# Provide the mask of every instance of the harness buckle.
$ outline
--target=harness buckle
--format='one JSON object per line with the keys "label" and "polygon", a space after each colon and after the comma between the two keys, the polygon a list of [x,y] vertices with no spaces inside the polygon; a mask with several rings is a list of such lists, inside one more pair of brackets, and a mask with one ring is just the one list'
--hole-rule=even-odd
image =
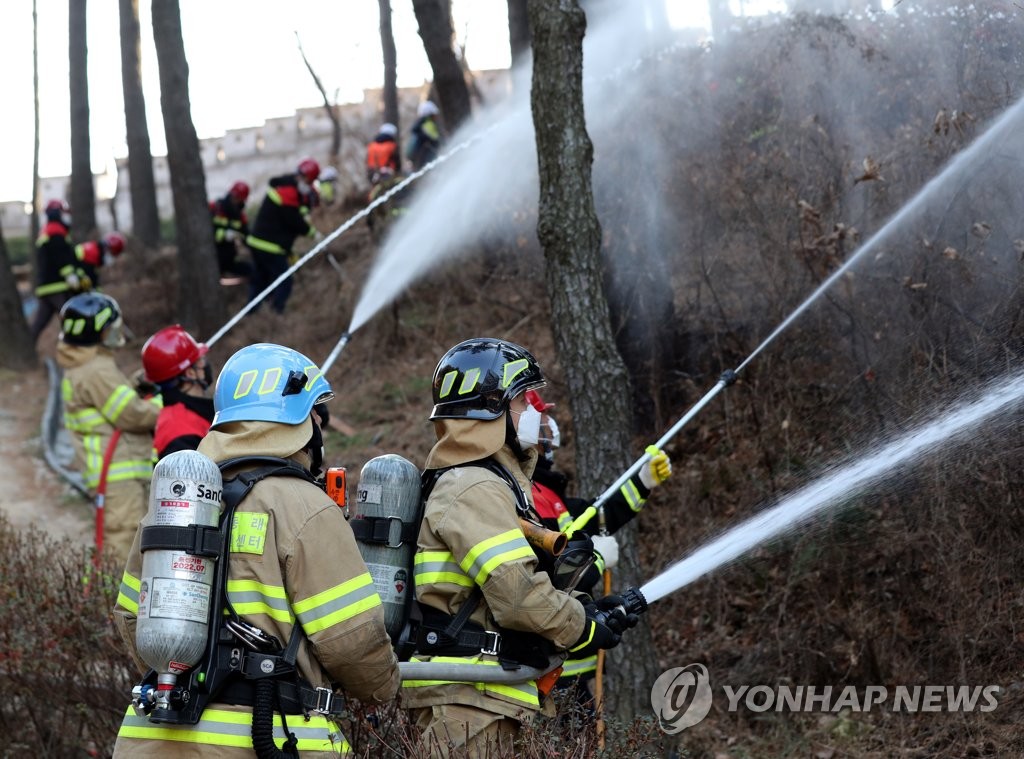
{"label": "harness buckle", "polygon": [[497,631],[485,631],[484,632],[484,636],[493,636],[493,638],[487,638],[480,650],[480,654],[497,656],[500,650],[502,637]]}
{"label": "harness buckle", "polygon": [[335,694],[330,688],[322,687],[316,687],[316,706],[310,711],[325,716],[329,716],[333,707],[335,698]]}

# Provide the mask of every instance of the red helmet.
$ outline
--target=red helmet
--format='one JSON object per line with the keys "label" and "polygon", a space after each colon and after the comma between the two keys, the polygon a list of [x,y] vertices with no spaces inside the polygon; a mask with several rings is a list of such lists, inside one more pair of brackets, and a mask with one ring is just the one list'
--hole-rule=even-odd
{"label": "red helmet", "polygon": [[242,181],[237,181],[230,187],[229,194],[238,204],[244,204],[249,196],[250,188],[248,184]]}
{"label": "red helmet", "polygon": [[300,161],[296,172],[301,175],[311,184],[318,179],[320,172],[320,167],[317,161],[312,158],[308,157]]}
{"label": "red helmet", "polygon": [[108,251],[114,256],[119,256],[125,247],[125,237],[120,233],[115,231],[107,234],[103,239],[103,240]]}
{"label": "red helmet", "polygon": [[208,347],[202,343],[197,343],[193,337],[179,325],[173,325],[160,330],[149,338],[142,348],[142,359],[145,375],[151,382],[158,383],[165,382],[178,376],[208,352]]}
{"label": "red helmet", "polygon": [[75,253],[77,258],[84,263],[93,266],[100,266],[102,263],[102,251],[99,244],[94,241],[87,241],[80,244],[75,247]]}
{"label": "red helmet", "polygon": [[52,211],[55,211],[59,213],[66,213],[70,212],[70,207],[66,201],[57,199],[52,199],[46,203],[45,211],[48,213]]}

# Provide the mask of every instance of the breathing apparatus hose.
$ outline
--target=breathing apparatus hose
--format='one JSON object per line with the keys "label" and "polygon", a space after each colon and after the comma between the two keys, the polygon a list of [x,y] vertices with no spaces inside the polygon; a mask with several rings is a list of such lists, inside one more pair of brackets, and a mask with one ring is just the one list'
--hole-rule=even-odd
{"label": "breathing apparatus hose", "polygon": [[296,759],[299,755],[297,747],[297,739],[294,734],[288,731],[282,710],[282,724],[287,737],[282,750],[278,749],[273,738],[273,719],[277,690],[276,684],[272,679],[264,678],[255,681],[255,695],[252,716],[252,726],[251,733],[254,752],[259,759]]}

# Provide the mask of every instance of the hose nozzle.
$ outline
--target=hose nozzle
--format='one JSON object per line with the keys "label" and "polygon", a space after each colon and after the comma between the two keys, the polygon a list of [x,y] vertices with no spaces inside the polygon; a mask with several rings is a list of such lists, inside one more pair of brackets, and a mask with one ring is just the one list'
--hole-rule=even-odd
{"label": "hose nozzle", "polygon": [[626,589],[623,593],[620,594],[623,599],[623,606],[621,607],[626,614],[643,614],[648,610],[649,604],[640,589],[635,587]]}

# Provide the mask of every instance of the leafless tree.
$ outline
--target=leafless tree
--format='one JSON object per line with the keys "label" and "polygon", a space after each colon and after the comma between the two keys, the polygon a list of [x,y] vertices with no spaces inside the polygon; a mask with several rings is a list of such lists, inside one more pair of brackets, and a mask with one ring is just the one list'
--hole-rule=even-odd
{"label": "leafless tree", "polygon": [[[615,480],[631,462],[632,436],[629,383],[626,368],[613,339],[601,265],[601,226],[594,206],[592,180],[593,146],[586,128],[583,104],[583,62],[582,45],[587,19],[577,0],[529,0],[529,16],[533,54],[531,100],[539,166],[540,192],[537,234],[545,253],[547,290],[551,303],[551,319],[556,347],[569,389],[576,433],[577,469],[581,492],[596,493]],[[614,655],[615,667],[608,674],[614,684],[608,706],[623,718],[631,717],[640,707],[656,676],[649,632],[646,627],[629,632],[629,657]],[[628,584],[637,584],[635,550],[628,530],[618,533],[626,556],[620,578]]]}
{"label": "leafless tree", "polygon": [[507,0],[510,50],[512,68],[520,63],[529,52],[530,48],[530,32],[528,16],[527,0]]}
{"label": "leafless tree", "polygon": [[22,302],[17,289],[3,232],[0,227],[0,318],[6,326],[4,330],[0,330],[0,366],[10,369],[21,369],[34,367],[36,363],[36,352],[31,337],[30,331],[22,310]]}
{"label": "leafless tree", "polygon": [[33,83],[34,117],[33,164],[30,233],[30,237],[32,241],[36,240],[40,231],[39,218],[40,214],[39,203],[39,184],[40,124],[39,82],[37,1],[33,0],[32,12],[33,26]]}
{"label": "leafless tree", "polygon": [[295,32],[297,44],[302,59],[324,101],[324,109],[332,125],[332,139],[330,153],[330,162],[336,165],[339,156],[342,136],[341,124],[336,104],[332,104],[319,77],[306,56],[297,32]]}
{"label": "leafless tree", "polygon": [[380,20],[379,25],[384,67],[383,90],[383,120],[393,124],[400,130],[397,84],[397,54],[392,25],[392,14],[390,0],[378,0]]}
{"label": "leafless tree", "polygon": [[721,42],[725,39],[732,17],[730,12],[728,0],[708,0],[708,4],[712,35],[716,41]]}
{"label": "leafless tree", "polygon": [[471,115],[469,91],[460,65],[456,57],[453,46],[454,35],[448,4],[445,0],[413,0],[413,7],[426,54],[432,70],[440,108],[443,114],[446,127],[452,132]]}
{"label": "leafless tree", "polygon": [[210,217],[206,198],[205,179],[197,135],[191,117],[188,84],[188,68],[182,35],[178,0],[153,0],[152,8],[153,30],[157,54],[161,92],[161,107],[166,138],[174,204],[176,237],[178,249],[178,317],[188,327],[199,330],[199,334],[211,334],[223,323],[225,311],[219,287],[219,278]]}
{"label": "leafless tree", "polygon": [[69,0],[69,64],[71,155],[71,193],[70,202],[73,213],[73,238],[81,241],[92,234],[96,228],[95,213],[95,194],[91,164],[87,59],[87,25],[86,0]]}
{"label": "leafless tree", "polygon": [[126,126],[133,234],[149,247],[156,247],[159,241],[159,222],[152,157],[141,77],[139,0],[119,0],[122,83]]}

